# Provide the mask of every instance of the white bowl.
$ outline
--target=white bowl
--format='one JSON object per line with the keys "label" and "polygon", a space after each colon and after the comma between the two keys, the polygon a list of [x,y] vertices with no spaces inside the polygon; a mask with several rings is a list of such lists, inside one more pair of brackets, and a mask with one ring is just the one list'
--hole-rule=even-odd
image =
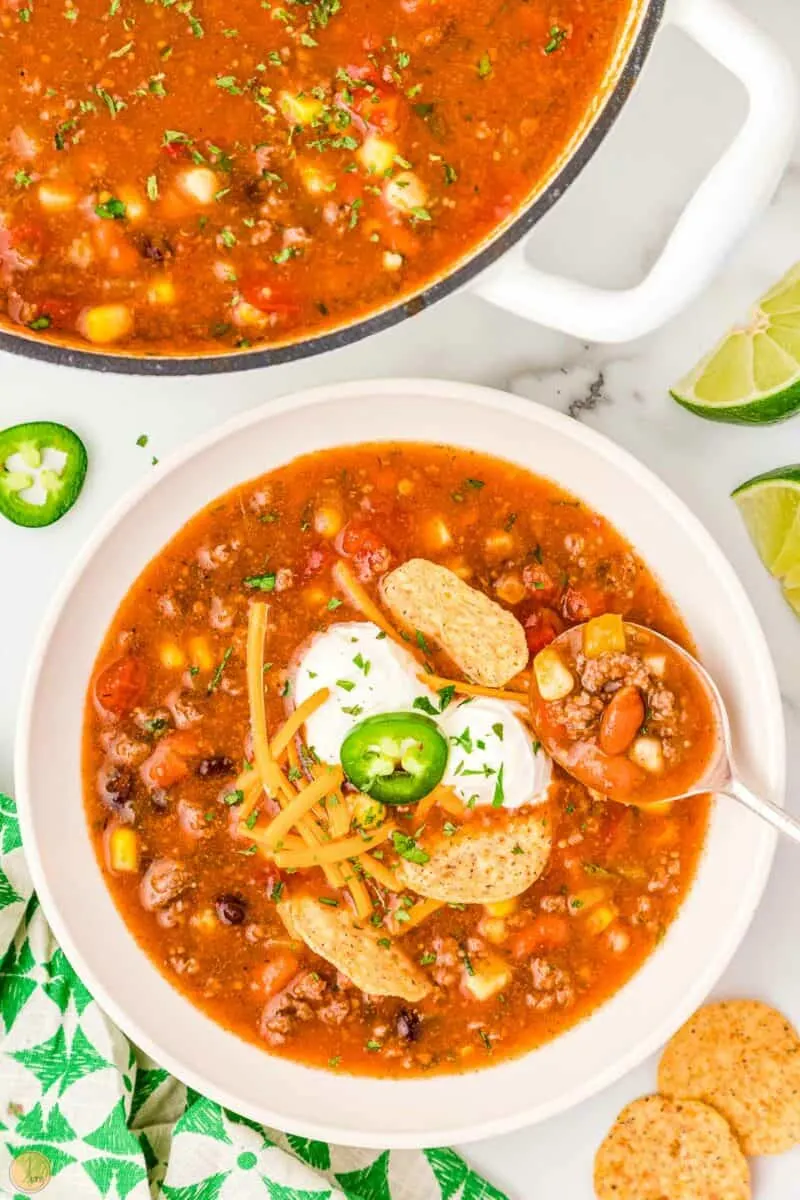
{"label": "white bowl", "polygon": [[130,936],[105,887],[87,832],[81,795],[80,754],[84,692],[102,636],[130,583],[182,523],[218,493],[308,451],[367,440],[413,439],[471,447],[521,464],[559,482],[607,517],[638,549],[675,599],[731,710],[736,750],[745,777],[773,801],[782,803],[785,762],[783,722],[777,685],[765,640],[743,588],[715,543],[684,505],[644,467],[587,427],[545,408],[492,390],[447,382],[396,380],[335,385],[275,401],[191,445],[124,500],[81,554],[55,603],[36,649],[21,708],[15,773],[25,849],[44,911],[69,958],[105,1010],[134,1041],[183,1081],[242,1114],[292,1132],[345,1144],[386,1147],[435,1146],[503,1133],[556,1114],[612,1082],[662,1044],[710,991],[742,939],[762,893],[776,843],[772,830],[729,801],[717,805],[696,882],[664,941],[630,982],[587,1020],[537,1051],[471,1074],[393,1081],[359,1078],[313,1070],[270,1055],[215,1025],[167,983]]}

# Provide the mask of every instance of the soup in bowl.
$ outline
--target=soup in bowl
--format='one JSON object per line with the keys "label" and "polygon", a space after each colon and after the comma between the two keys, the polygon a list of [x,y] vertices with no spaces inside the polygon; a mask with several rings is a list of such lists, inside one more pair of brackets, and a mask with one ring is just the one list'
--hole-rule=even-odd
{"label": "soup in bowl", "polygon": [[[64,950],[107,1010],[140,1045],[180,1077],[234,1109],[281,1128],[352,1144],[431,1145],[484,1136],[550,1115],[614,1078],[669,1035],[710,987],[740,939],[763,886],[774,840],[739,811],[698,801],[654,813],[615,803],[566,776],[541,750],[531,707],[531,659],[563,630],[611,613],[695,647],[727,697],[742,764],[773,798],[780,798],[782,750],[775,682],[758,627],[734,576],[713,543],[669,492],[621,452],[576,423],[510,397],[459,385],[400,381],[342,386],[274,403],[192,448],[127,501],[76,566],[48,626],[22,708],[17,772],[23,832],[37,890]],[[729,657],[732,638],[747,654]]]}

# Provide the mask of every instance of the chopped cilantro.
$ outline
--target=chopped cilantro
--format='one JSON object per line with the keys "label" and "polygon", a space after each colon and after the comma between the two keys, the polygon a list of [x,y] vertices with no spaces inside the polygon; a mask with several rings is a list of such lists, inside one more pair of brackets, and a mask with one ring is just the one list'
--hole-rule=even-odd
{"label": "chopped cilantro", "polygon": [[233,652],[232,647],[227,647],[223,654],[222,658],[216,669],[207,689],[209,694],[214,692],[221,682],[223,674]]}
{"label": "chopped cilantro", "polygon": [[270,592],[274,590],[276,582],[276,574],[273,572],[259,575],[255,575],[244,578],[243,584],[247,587],[266,592]]}
{"label": "chopped cilantro", "polygon": [[479,78],[487,78],[492,74],[493,70],[492,62],[488,52],[485,52],[481,57],[477,65],[477,71]]}
{"label": "chopped cilantro", "polygon": [[412,862],[423,865],[429,861],[429,854],[418,846],[414,837],[395,830],[391,835],[394,848],[400,857]]}

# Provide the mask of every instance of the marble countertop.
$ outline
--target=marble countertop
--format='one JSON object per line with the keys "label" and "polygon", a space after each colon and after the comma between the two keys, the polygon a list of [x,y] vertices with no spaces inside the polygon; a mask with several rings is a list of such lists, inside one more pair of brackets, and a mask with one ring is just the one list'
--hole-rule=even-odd
{"label": "marble countertop", "polygon": [[[669,400],[667,389],[772,280],[800,257],[800,145],[778,196],[714,285],[689,310],[656,335],[622,347],[591,347],[527,324],[464,292],[367,342],[290,366],[220,378],[162,380],[104,376],[53,368],[0,354],[0,425],[37,417],[61,420],[80,431],[89,446],[91,469],[82,501],[67,520],[34,536],[3,523],[0,532],[2,638],[0,642],[0,787],[13,790],[12,749],[16,704],[32,639],[54,587],[72,557],[110,505],[160,457],[226,417],[289,390],[349,378],[409,375],[447,377],[509,388],[589,423],[637,455],[688,501],[726,551],[749,590],[773,650],[784,699],[790,752],[789,805],[800,810],[800,628],[756,558],[728,494],[734,486],[760,471],[800,460],[800,421],[763,430],[720,426],[695,419]],[[594,162],[531,237],[531,257],[537,264],[610,286],[633,284],[652,259],[684,200],[742,118],[743,99],[735,83],[678,34],[669,29],[660,37],[637,93]],[[590,1200],[593,1151],[623,1103],[654,1088],[655,1069],[652,1060],[594,1099],[536,1128],[469,1148],[468,1155],[515,1200]],[[800,1024],[800,978],[795,907],[800,908],[798,849],[781,844],[763,903],[740,950],[719,986],[719,994],[757,996],[776,1004]],[[800,70],[800,7],[795,0],[738,0],[741,7],[790,49]],[[754,1169],[757,1200],[786,1200],[797,1195],[800,1149],[778,1159],[757,1161]],[[142,432],[150,437],[146,450],[135,445]]]}

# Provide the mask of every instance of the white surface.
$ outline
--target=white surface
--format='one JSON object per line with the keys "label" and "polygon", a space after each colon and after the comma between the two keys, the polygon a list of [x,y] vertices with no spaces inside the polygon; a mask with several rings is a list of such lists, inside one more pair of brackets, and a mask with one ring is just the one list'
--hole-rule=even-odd
{"label": "white surface", "polygon": [[[151,468],[149,461],[231,414],[290,389],[337,379],[384,374],[429,374],[502,385],[527,372],[526,393],[593,424],[641,457],[687,500],[725,549],[743,578],[765,626],[783,687],[791,754],[789,805],[800,781],[800,629],[754,555],[727,493],[744,478],[778,464],[800,461],[800,421],[766,430],[732,428],[698,421],[668,400],[667,389],[749,302],[800,256],[800,148],[793,168],[766,216],[758,223],[717,283],[689,311],[661,333],[631,347],[592,350],[509,317],[464,294],[368,342],[307,363],[232,378],[176,381],[101,378],[80,372],[64,373],[0,355],[0,416],[4,423],[44,416],[64,420],[84,433],[92,462],[83,500],[67,521],[33,535],[3,525],[0,531],[4,586],[0,598],[5,635],[0,643],[0,785],[10,787],[12,734],[24,666],[34,633],[53,588],[89,532],[123,490]],[[742,121],[743,100],[738,88],[677,34],[664,33],[638,91],[596,160],[534,234],[531,256],[541,268],[571,273],[601,285],[627,286],[641,277],[689,194]],[[471,1148],[470,1157],[516,1200],[590,1200],[593,1150],[622,1104],[655,1086],[654,1059],[578,1109],[535,1128]],[[775,1003],[800,1023],[800,973],[797,969],[797,915],[800,886],[796,848],[781,845],[764,901],[749,934],[717,991],[721,995],[756,995]],[[743,10],[781,41],[800,68],[800,10],[796,0],[738,0]],[[796,1200],[800,1151],[755,1165],[757,1200]],[[144,431],[152,440],[145,450],[134,444]]]}
{"label": "white surface", "polygon": [[407,437],[409,429],[437,444],[448,440],[504,458],[537,462],[567,488],[604,513],[635,546],[647,546],[648,560],[683,612],[699,651],[726,699],[743,774],[774,802],[782,800],[785,755],[779,695],[766,644],[744,590],[712,540],[686,507],[658,479],[607,439],[544,406],[482,388],[449,382],[401,380],[334,385],[275,401],[230,422],[222,432],[203,437],[127,497],[72,565],[45,627],[21,703],[15,766],[21,828],[32,880],[54,932],[74,967],[105,1011],[150,1056],[197,1090],[244,1115],[297,1134],[345,1144],[401,1147],[446,1144],[516,1129],[559,1113],[608,1084],[662,1045],[709,992],[737,949],[762,893],[776,843],[773,831],[735,805],[717,805],[695,883],[668,935],[629,984],[584,1022],[532,1054],[495,1066],[490,1072],[390,1081],[314,1073],[285,1059],[271,1058],[212,1022],[173,989],[128,936],[99,870],[86,831],[80,796],[82,707],[99,640],[131,583],[179,526],[216,495],[303,452],[345,444],[355,429],[368,442]]}
{"label": "white surface", "polygon": [[574,279],[543,272],[529,265],[523,246],[518,245],[476,285],[477,292],[508,311],[581,338],[617,344],[652,332],[684,309],[708,285],[743,234],[771,201],[792,152],[797,125],[798,95],[795,74],[781,47],[724,0],[669,0],[663,24],[672,24],[736,77],[748,92],[747,114],[741,128],[683,209],[662,251],[641,281],[629,289],[602,289]]}

